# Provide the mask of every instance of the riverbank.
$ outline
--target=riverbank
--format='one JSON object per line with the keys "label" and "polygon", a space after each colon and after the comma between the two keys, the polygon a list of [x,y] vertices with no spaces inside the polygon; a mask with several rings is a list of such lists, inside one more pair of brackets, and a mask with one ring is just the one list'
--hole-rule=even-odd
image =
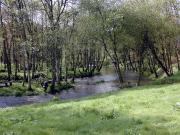
{"label": "riverbank", "polygon": [[32,91],[28,91],[27,88],[28,88],[26,83],[23,87],[22,84],[22,83],[15,82],[17,83],[13,83],[12,86],[4,87],[0,87],[0,97],[13,96],[17,97],[26,96],[31,96],[38,95],[44,93],[44,90],[42,86],[39,86],[41,85],[37,83],[33,83],[32,86]]}
{"label": "riverbank", "polygon": [[[25,95],[27,91],[24,91],[25,87],[24,89],[21,84],[17,85],[20,86],[13,89],[11,88],[15,86],[13,86],[6,89],[7,88],[0,89],[0,93],[9,94],[14,94],[15,96],[9,96],[11,95],[4,96],[0,96],[0,108],[5,107],[15,106],[27,104],[38,103],[50,101],[55,95],[58,99],[64,99],[62,100],[70,99],[74,99],[87,96],[94,95],[99,93],[103,93],[119,89],[119,87],[116,80],[117,79],[116,75],[112,74],[106,74],[104,75],[100,74],[102,75],[97,75],[92,77],[80,78],[76,79],[75,82],[74,87],[68,89],[62,88],[65,90],[61,90],[58,88],[60,91],[57,94],[53,95],[46,93],[44,93],[43,88],[36,87],[32,87],[36,89],[34,92],[37,92],[35,91],[39,90],[39,95],[29,95],[31,96]],[[19,93],[16,97],[15,93]],[[24,94],[25,96],[21,95]]]}
{"label": "riverbank", "polygon": [[180,101],[180,84],[174,84],[164,85],[161,84],[157,85],[151,85],[133,88],[124,89],[120,91],[112,92],[104,94],[101,94],[91,97],[82,98],[77,100],[63,101],[57,101],[57,99],[51,102],[47,103],[38,104],[12,108],[0,109],[0,133],[4,134],[25,135],[59,135],[57,134],[66,135],[76,134],[80,135],[91,134],[116,135],[123,134],[127,135],[132,134],[143,134],[148,135],[152,134],[165,135],[174,135],[180,133],[180,107],[178,104]]}
{"label": "riverbank", "polygon": [[[48,77],[43,73],[38,73],[37,75],[36,73],[36,78],[33,79],[31,84],[32,90],[30,91],[28,91],[28,87],[26,82],[24,86],[22,86],[23,80],[23,76],[19,76],[19,80],[17,81],[13,80],[12,82],[12,86],[2,87],[0,87],[0,97],[7,96],[14,96],[18,97],[25,96],[30,96],[41,95],[45,93],[47,94],[50,93],[50,86],[49,88],[50,83],[49,81],[47,90],[44,89],[42,85],[44,83],[51,79],[52,78]],[[60,85],[56,85],[55,89],[55,93],[59,93],[63,90],[66,90],[71,88],[74,86],[72,81],[73,74],[70,72],[68,75],[68,81],[61,81],[61,83]],[[92,73],[84,72],[77,72],[75,76],[75,79],[91,77],[96,76],[101,74],[99,72],[95,72],[91,74]],[[7,74],[1,74],[0,77],[0,85],[2,80],[3,83],[4,82],[8,82],[7,79]],[[64,79],[64,76],[62,76],[62,79]]]}
{"label": "riverbank", "polygon": [[[45,102],[49,101],[55,96],[59,99],[64,100],[71,99],[75,99],[83,97],[95,95],[99,93],[104,93],[112,91],[116,91],[120,89],[122,89],[126,87],[135,87],[138,79],[138,77],[137,73],[130,71],[124,73],[124,78],[126,82],[126,83],[120,85],[118,81],[118,78],[116,74],[108,68],[109,69],[104,69],[101,74],[90,77],[78,78],[76,78],[72,88],[67,86],[72,86],[70,84],[68,85],[65,84],[67,83],[61,84],[61,87],[57,87],[56,89],[58,90],[56,94],[52,95],[44,92],[43,88],[38,85],[38,83],[36,87],[33,87],[34,91],[32,93],[28,91],[29,92],[25,91],[26,87],[22,87],[22,85],[18,84],[19,87],[15,87],[14,89],[14,86],[6,88],[0,89],[0,95],[3,93],[8,96],[4,97],[0,96],[0,109],[1,108],[13,106],[25,105],[28,104]],[[149,82],[148,78],[142,78],[142,83],[146,84]],[[38,95],[33,95],[33,93],[37,92],[38,90]],[[15,96],[10,96],[10,94],[14,95]],[[66,85],[67,87],[62,87]],[[27,95],[27,94],[31,94],[32,95]]]}

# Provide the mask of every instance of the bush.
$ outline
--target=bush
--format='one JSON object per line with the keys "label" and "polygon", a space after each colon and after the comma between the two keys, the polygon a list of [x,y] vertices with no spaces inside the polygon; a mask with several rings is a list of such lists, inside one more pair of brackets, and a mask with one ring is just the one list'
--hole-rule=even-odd
{"label": "bush", "polygon": [[[23,76],[19,75],[15,76],[16,75],[11,75],[11,79],[14,80],[23,80]],[[0,76],[0,80],[8,80],[8,75],[6,74],[1,74]]]}
{"label": "bush", "polygon": [[96,84],[100,84],[106,82],[103,80],[99,80],[101,81],[97,81]]}
{"label": "bush", "polygon": [[0,73],[5,73],[7,71],[3,69],[2,70],[1,68]]}
{"label": "bush", "polygon": [[69,82],[65,83],[61,83],[63,84],[57,86],[56,88],[56,92],[60,92],[60,91],[69,89],[73,87],[74,86],[70,84],[72,83],[67,83]]}
{"label": "bush", "polygon": [[8,76],[4,74],[1,74],[0,76],[0,80],[8,80]]}
{"label": "bush", "polygon": [[34,91],[26,91],[24,94],[24,95],[29,96],[34,96],[40,94],[38,92]]}
{"label": "bush", "polygon": [[165,78],[154,81],[153,84],[159,85],[164,84],[171,84],[180,82],[180,72],[174,75],[169,77],[165,77]]}
{"label": "bush", "polygon": [[23,93],[25,92],[21,91],[16,91],[14,95],[14,96],[19,97],[23,96]]}
{"label": "bush", "polygon": [[28,91],[26,85],[24,88],[21,83],[14,83],[12,86],[8,87],[4,87],[0,88],[0,96],[18,96],[16,97],[23,96],[32,96],[37,95],[43,92],[41,88],[37,86],[33,85],[32,88],[35,90],[33,91]]}
{"label": "bush", "polygon": [[35,80],[36,79],[41,77],[42,78],[47,78],[47,76],[43,73],[36,73],[34,76]]}
{"label": "bush", "polygon": [[12,75],[12,79],[15,80],[23,80],[24,78],[24,77],[20,75],[14,76],[16,75]]}
{"label": "bush", "polygon": [[55,102],[60,100],[59,97],[53,96],[54,97],[50,100],[53,101]]}

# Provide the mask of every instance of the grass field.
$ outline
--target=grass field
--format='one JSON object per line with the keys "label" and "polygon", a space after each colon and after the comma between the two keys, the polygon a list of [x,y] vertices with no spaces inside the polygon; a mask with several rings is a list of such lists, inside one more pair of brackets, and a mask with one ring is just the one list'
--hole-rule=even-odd
{"label": "grass field", "polygon": [[177,84],[161,85],[152,85],[126,89],[119,91],[105,94],[101,94],[96,96],[84,98],[78,100],[64,101],[53,101],[48,103],[31,105],[19,107],[12,108],[0,109],[0,134],[5,135],[87,135],[148,135],[170,135],[168,134],[176,135],[180,135],[180,108],[177,104],[180,100],[180,84],[176,83]]}

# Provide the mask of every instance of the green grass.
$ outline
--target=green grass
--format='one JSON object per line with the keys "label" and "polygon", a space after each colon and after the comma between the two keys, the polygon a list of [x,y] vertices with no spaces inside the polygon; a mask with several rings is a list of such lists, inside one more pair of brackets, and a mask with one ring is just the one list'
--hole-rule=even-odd
{"label": "green grass", "polygon": [[[35,82],[33,80],[32,85],[32,91],[28,91],[27,82],[24,87],[23,85],[22,87],[22,83],[13,83],[13,85],[8,87],[0,87],[0,96],[27,96],[38,95],[44,93],[45,93],[44,88],[39,84],[41,83]],[[56,86],[55,89],[57,90],[54,90],[58,93],[63,90],[66,90],[71,88],[74,87],[71,83],[61,82],[61,85]],[[47,92],[46,90],[47,94],[50,90],[50,86],[49,86]]]}
{"label": "green grass", "polygon": [[171,84],[180,82],[180,72],[177,72],[176,74],[170,77],[164,77],[156,80],[151,83],[153,84],[159,85],[162,84]]}
{"label": "green grass", "polygon": [[33,91],[32,92],[28,91],[27,90],[27,84],[24,85],[26,86],[22,86],[22,83],[13,83],[13,85],[8,87],[1,87],[0,90],[0,96],[16,96],[31,95],[37,95],[41,93],[43,93],[44,90],[43,89],[39,84],[33,83],[32,86]]}
{"label": "green grass", "polygon": [[0,109],[0,134],[5,135],[180,135],[180,108],[175,104],[180,101],[180,84],[171,84],[169,85],[152,85],[133,88],[127,89],[120,91],[103,94],[100,94],[96,96],[84,98],[78,100],[64,101],[54,101],[47,103],[31,105],[20,107],[10,108],[4,109]]}
{"label": "green grass", "polygon": [[100,84],[106,82],[103,80],[99,80],[101,81],[97,81],[96,84]]}

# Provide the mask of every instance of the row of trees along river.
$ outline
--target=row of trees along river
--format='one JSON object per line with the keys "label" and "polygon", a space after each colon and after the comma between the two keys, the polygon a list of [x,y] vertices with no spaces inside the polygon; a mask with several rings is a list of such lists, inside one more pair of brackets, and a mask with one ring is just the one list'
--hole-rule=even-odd
{"label": "row of trees along river", "polygon": [[180,46],[179,45],[179,34],[180,30],[179,23],[179,0],[121,0],[0,0],[0,45],[1,73],[6,72],[8,81],[19,79],[19,75],[22,75],[23,84],[28,83],[28,90],[32,90],[31,86],[37,72],[50,73],[51,83],[50,92],[53,93],[56,85],[60,85],[63,81],[67,82],[70,76],[72,80],[79,75],[90,76],[100,71],[103,66],[108,64],[108,62],[113,64],[115,70],[119,78],[119,84],[124,82],[122,75],[124,71],[129,70],[136,71],[139,75],[138,83],[139,85],[143,74],[153,74],[158,77],[157,69],[161,69],[168,76],[173,75],[173,64],[177,64],[178,69],[180,70],[179,55]]}

